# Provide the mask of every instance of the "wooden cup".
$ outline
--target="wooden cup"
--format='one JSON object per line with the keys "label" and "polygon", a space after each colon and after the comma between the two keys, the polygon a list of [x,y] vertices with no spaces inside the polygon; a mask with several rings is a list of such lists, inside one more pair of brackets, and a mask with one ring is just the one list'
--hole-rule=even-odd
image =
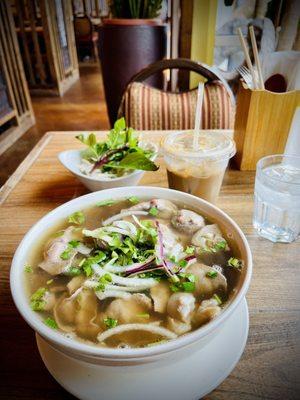
{"label": "wooden cup", "polygon": [[288,136],[289,130],[296,107],[300,105],[300,91],[298,90],[282,93],[277,93],[264,90],[254,90],[250,89],[241,81],[238,94],[234,133],[234,139],[236,143],[237,152],[233,160],[237,167],[241,170],[255,170],[257,161],[264,156],[283,153]]}

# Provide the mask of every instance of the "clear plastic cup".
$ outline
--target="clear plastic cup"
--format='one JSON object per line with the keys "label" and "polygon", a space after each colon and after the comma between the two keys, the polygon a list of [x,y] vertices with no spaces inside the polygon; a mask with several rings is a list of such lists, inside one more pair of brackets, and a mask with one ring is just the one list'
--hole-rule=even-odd
{"label": "clear plastic cup", "polygon": [[183,132],[175,132],[168,135],[162,140],[161,145],[167,169],[169,188],[178,190],[192,194],[204,199],[212,203],[216,202],[222,183],[225,171],[227,167],[229,159],[235,154],[236,150],[234,141],[226,135],[217,131],[211,131],[209,132],[201,131],[199,135],[199,146],[196,151],[193,147],[193,131],[185,131]]}

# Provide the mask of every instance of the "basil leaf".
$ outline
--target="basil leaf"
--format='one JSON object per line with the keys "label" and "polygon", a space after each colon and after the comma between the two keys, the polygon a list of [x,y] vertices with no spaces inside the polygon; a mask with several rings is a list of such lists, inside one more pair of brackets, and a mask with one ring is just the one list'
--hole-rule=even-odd
{"label": "basil leaf", "polygon": [[132,169],[136,170],[155,171],[159,169],[159,167],[152,161],[146,157],[143,153],[137,152],[131,152],[133,153],[128,153],[120,162],[118,166],[120,168]]}
{"label": "basil leaf", "polygon": [[114,130],[117,131],[121,131],[126,129],[126,125],[125,118],[123,117],[119,119],[114,123]]}

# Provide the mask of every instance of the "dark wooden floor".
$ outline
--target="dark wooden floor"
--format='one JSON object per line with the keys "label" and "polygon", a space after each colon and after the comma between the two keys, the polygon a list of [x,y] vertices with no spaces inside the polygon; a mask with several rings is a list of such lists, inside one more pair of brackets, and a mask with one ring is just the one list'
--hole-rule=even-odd
{"label": "dark wooden floor", "polygon": [[74,130],[99,130],[109,128],[106,106],[104,98],[104,92],[99,64],[85,64],[80,67],[80,78],[66,93],[63,97],[32,97],[32,101],[37,124],[29,130],[11,147],[0,157],[0,185],[1,187],[34,146],[45,133],[49,131]]}

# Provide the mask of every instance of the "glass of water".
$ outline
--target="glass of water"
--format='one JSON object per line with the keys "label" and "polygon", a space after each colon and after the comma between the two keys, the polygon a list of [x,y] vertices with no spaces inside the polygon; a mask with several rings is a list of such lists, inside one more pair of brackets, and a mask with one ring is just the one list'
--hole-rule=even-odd
{"label": "glass of water", "polygon": [[262,158],[257,164],[255,184],[255,201],[253,221],[254,226],[260,235],[274,242],[281,242],[288,243],[296,240],[300,233],[300,157],[296,156],[280,155],[273,155]]}

